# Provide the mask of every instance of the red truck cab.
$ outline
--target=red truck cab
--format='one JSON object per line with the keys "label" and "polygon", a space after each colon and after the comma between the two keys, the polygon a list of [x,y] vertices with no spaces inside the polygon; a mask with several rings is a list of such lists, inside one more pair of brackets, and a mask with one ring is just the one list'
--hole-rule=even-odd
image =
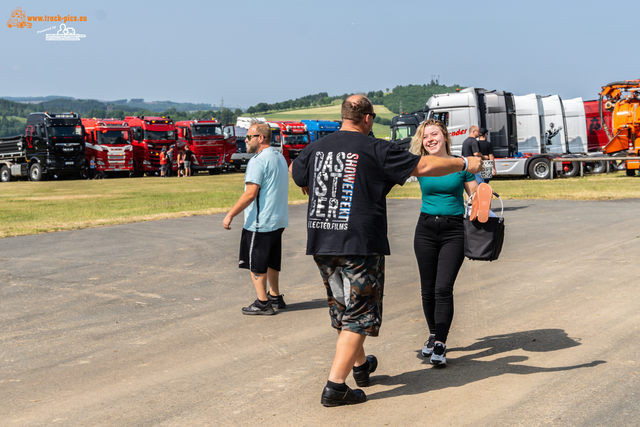
{"label": "red truck cab", "polygon": [[[600,121],[600,116],[599,111],[598,100],[592,100],[590,101],[585,101],[584,104],[586,120],[587,131],[588,151],[602,151],[603,147],[608,144],[609,140],[603,127]],[[610,129],[612,128],[611,117],[611,112],[603,108],[603,115],[607,125]]]}
{"label": "red truck cab", "polygon": [[132,140],[134,163],[134,176],[141,176],[145,173],[148,175],[157,174],[160,170],[160,154],[163,148],[167,149],[176,143],[176,127],[173,121],[170,117],[152,117],[138,116],[125,118],[131,128],[133,140]]}
{"label": "red truck cab", "polygon": [[93,118],[89,119],[83,118],[82,123],[85,128],[85,154],[87,167],[92,157],[95,157],[96,170],[108,174],[119,174],[127,176],[133,171],[133,148],[131,144],[132,138],[131,129],[126,121],[114,119],[99,119]]}
{"label": "red truck cab", "polygon": [[288,164],[297,157],[304,148],[308,145],[310,140],[308,131],[306,125],[300,122],[288,121],[275,121],[270,123],[276,124],[280,131],[280,139],[282,152]]}
{"label": "red truck cab", "polygon": [[190,148],[193,153],[191,168],[193,172],[208,170],[211,175],[218,174],[226,167],[237,148],[235,130],[233,125],[224,126],[219,122],[215,120],[194,120],[178,121],[176,123],[178,138],[176,153],[176,157],[179,152]]}

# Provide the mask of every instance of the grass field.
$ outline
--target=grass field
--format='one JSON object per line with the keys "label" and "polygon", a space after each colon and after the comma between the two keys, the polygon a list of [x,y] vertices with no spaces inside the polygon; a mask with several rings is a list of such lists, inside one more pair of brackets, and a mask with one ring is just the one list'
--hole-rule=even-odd
{"label": "grass field", "polygon": [[[341,104],[338,104],[325,107],[311,108],[307,109],[293,110],[280,113],[274,113],[263,115],[267,120],[293,120],[297,121],[309,119],[328,120],[341,120]],[[374,124],[373,131],[376,137],[381,138],[386,138],[390,137],[390,130],[389,126],[378,124]],[[376,115],[390,120],[397,115],[381,105],[375,105],[374,108]]]}
{"label": "grass field", "polygon": [[[98,226],[225,212],[233,205],[244,189],[243,173],[228,173],[217,176],[200,174],[190,178],[139,178],[80,181],[9,182],[0,184],[0,237],[36,234],[55,231],[88,228]],[[491,184],[494,189],[504,199],[609,200],[631,198],[640,198],[640,177],[626,177],[623,172],[607,175],[598,175],[549,181],[536,181],[529,179],[494,179]],[[420,191],[417,182],[410,182],[401,187],[396,186],[388,196],[395,198],[420,198]],[[291,203],[303,203],[307,200],[296,185],[290,182],[289,198]]]}

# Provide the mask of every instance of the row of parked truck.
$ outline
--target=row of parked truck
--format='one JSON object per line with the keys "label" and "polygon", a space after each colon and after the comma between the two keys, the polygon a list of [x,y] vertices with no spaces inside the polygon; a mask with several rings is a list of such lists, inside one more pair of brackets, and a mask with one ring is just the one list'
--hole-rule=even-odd
{"label": "row of parked truck", "polygon": [[187,120],[174,122],[170,117],[127,117],[123,120],[90,118],[81,118],[75,113],[44,113],[31,113],[27,119],[25,134],[6,138],[0,138],[0,181],[5,182],[15,179],[27,178],[33,181],[54,177],[87,177],[91,161],[101,176],[138,176],[159,174],[161,150],[173,146],[175,154],[188,148],[193,152],[192,172],[207,171],[214,176],[225,169],[240,169],[246,166],[248,159],[244,138],[251,123],[261,121],[269,124],[272,130],[272,145],[281,151],[289,164],[311,142],[339,128],[339,122],[308,120],[303,122],[285,121],[268,122],[262,118],[239,118],[236,125],[225,125],[215,120]]}
{"label": "row of parked truck", "polygon": [[639,84],[622,85],[631,92],[624,96],[614,90],[606,91],[610,85],[603,87],[603,93],[611,95],[592,101],[584,101],[580,98],[564,100],[557,95],[543,96],[533,94],[518,96],[502,91],[488,91],[477,88],[468,88],[458,92],[435,95],[430,98],[422,110],[397,116],[392,120],[391,139],[407,149],[420,123],[425,119],[430,118],[441,120],[447,125],[452,141],[452,152],[460,155],[463,141],[468,137],[468,130],[472,125],[489,129],[488,139],[491,143],[496,161],[497,174],[501,176],[528,176],[534,179],[548,179],[555,173],[564,177],[577,176],[581,163],[592,173],[604,172],[608,164],[615,169],[626,169],[628,175],[634,175],[639,162],[635,160],[620,161],[615,159],[629,156],[637,156],[640,150],[640,138],[635,138],[638,129],[637,122],[634,128],[635,109],[638,105],[637,92]]}
{"label": "row of parked truck", "polygon": [[[555,172],[564,177],[576,176],[581,162],[592,172],[603,172],[609,160],[600,160],[610,154],[613,167],[627,170],[627,175],[634,175],[640,167],[640,160],[617,161],[615,156],[640,156],[640,80],[611,83],[603,88],[599,100],[585,101],[580,98],[565,100],[556,95],[542,96],[534,94],[517,96],[509,92],[469,88],[456,92],[431,96],[422,110],[397,116],[391,122],[391,140],[407,150],[418,126],[426,118],[439,119],[447,125],[452,141],[452,152],[459,155],[470,126],[487,127],[495,158],[497,174],[502,176],[517,175],[540,179],[551,178]],[[267,123],[272,131],[271,145],[281,151],[289,164],[310,143],[340,129],[341,122],[324,120],[268,121],[264,118],[239,117],[236,125],[225,125],[215,120],[187,120],[174,122],[170,117],[127,117],[123,120],[81,118],[73,112],[56,114],[34,112],[28,116],[24,135],[0,139],[0,181],[6,182],[16,178],[28,178],[35,182],[47,177],[87,176],[89,163],[94,161],[97,171],[105,175],[142,176],[159,174],[161,149],[173,146],[176,153],[188,148],[193,152],[192,171],[207,171],[211,174],[218,174],[225,169],[238,170],[245,167],[251,154],[246,153],[245,136],[251,124],[259,122]]]}

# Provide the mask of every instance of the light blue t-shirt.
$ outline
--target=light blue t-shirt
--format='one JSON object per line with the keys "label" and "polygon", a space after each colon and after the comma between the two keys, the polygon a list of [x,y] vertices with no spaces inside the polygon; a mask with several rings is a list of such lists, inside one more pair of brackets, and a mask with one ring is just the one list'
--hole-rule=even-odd
{"label": "light blue t-shirt", "polygon": [[436,216],[462,216],[464,213],[464,201],[463,197],[464,187],[464,183],[476,180],[475,176],[467,171],[454,173],[440,177],[418,177],[418,179],[422,193],[422,201],[421,212]]}
{"label": "light blue t-shirt", "polygon": [[244,228],[250,231],[269,232],[288,226],[288,194],[289,180],[287,163],[283,155],[272,147],[267,147],[250,159],[246,168],[245,183],[252,183],[260,186],[258,197],[244,210],[245,221]]}

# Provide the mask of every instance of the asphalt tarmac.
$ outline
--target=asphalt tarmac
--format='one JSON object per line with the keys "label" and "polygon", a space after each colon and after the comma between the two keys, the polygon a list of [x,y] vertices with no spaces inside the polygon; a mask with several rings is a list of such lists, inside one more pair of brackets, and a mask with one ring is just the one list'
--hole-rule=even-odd
{"label": "asphalt tarmac", "polygon": [[289,306],[274,316],[244,316],[239,309],[256,299],[247,271],[236,268],[242,217],[237,217],[230,232],[222,228],[223,214],[0,239],[0,425],[5,426],[326,426],[395,426],[418,425],[459,426],[625,426],[640,425],[640,297],[637,266],[640,249],[640,200],[601,202],[536,201],[505,201],[506,237],[501,259],[492,263],[465,261],[455,285],[455,321],[448,340],[448,367],[436,369],[418,355],[428,335],[420,301],[419,281],[413,246],[413,233],[420,206],[419,200],[389,200],[389,232],[392,254],[387,260],[384,318],[380,336],[364,342],[368,354],[375,354],[379,361],[365,404],[334,408],[321,407],[320,397],[334,353],[336,334],[330,327],[325,291],[312,258],[305,255],[305,205],[290,206],[290,226],[285,232],[281,289]]}

